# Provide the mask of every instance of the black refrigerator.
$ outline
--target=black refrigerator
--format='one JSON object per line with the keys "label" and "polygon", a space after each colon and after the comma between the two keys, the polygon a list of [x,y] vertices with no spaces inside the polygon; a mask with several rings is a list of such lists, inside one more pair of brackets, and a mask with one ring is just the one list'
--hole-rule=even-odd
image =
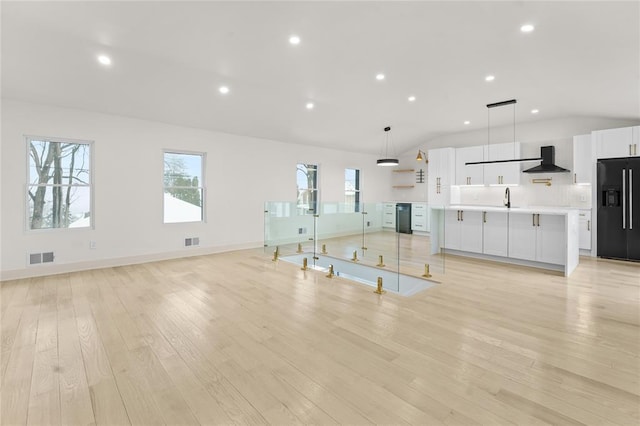
{"label": "black refrigerator", "polygon": [[608,159],[597,160],[597,255],[601,257],[628,260],[640,261],[640,157],[628,157],[630,158]]}

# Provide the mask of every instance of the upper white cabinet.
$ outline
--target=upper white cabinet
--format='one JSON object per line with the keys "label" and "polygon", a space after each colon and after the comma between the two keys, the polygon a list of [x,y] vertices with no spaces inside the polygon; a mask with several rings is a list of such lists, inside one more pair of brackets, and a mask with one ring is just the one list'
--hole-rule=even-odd
{"label": "upper white cabinet", "polygon": [[429,150],[428,155],[429,160],[428,175],[428,202],[432,205],[437,205],[446,206],[450,204],[450,186],[454,183],[455,177],[455,152],[454,148],[442,148],[440,149]]}
{"label": "upper white cabinet", "polygon": [[468,162],[484,161],[484,146],[474,146],[472,147],[457,148],[455,151],[456,164],[455,162],[455,185],[484,185],[484,165],[464,165]]}
{"label": "upper white cabinet", "polygon": [[592,134],[575,136],[573,137],[573,183],[582,184],[591,184],[593,172],[593,151]]}
{"label": "upper white cabinet", "polygon": [[[511,185],[520,185],[521,163],[514,162],[512,163],[504,163],[488,164],[484,165],[484,183],[490,185],[498,184]],[[514,143],[506,143],[489,145],[487,150],[485,146],[485,161],[520,159],[520,142]]]}
{"label": "upper white cabinet", "polygon": [[595,140],[596,154],[596,159],[625,157],[634,156],[640,156],[640,126],[594,131],[592,134]]}

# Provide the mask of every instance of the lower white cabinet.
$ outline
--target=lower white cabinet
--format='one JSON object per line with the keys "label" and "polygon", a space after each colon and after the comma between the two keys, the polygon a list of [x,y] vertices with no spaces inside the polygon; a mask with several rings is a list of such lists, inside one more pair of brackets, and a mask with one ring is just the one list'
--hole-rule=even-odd
{"label": "lower white cabinet", "polygon": [[488,255],[501,256],[505,257],[508,256],[508,228],[509,216],[507,212],[483,212],[482,224],[483,232],[483,253]]}
{"label": "lower white cabinet", "polygon": [[391,228],[395,229],[396,225],[396,203],[383,203],[383,211],[382,228]]}
{"label": "lower white cabinet", "polygon": [[564,257],[567,249],[565,241],[565,217],[561,215],[526,213],[520,214],[510,214],[508,230],[508,257],[554,264],[565,264]]}
{"label": "lower white cabinet", "polygon": [[429,210],[426,203],[412,203],[411,218],[411,227],[412,231],[426,232],[430,232],[429,219]]}
{"label": "lower white cabinet", "polygon": [[445,214],[445,248],[470,252],[481,253],[483,248],[482,212],[478,211],[452,210],[447,210]]}
{"label": "lower white cabinet", "polygon": [[579,249],[587,250],[591,250],[591,210],[580,210],[579,215]]}

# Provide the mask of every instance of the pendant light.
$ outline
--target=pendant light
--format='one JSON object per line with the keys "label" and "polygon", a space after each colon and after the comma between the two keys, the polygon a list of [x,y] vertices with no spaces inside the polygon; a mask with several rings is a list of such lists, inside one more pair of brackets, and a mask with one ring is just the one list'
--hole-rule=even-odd
{"label": "pendant light", "polygon": [[[487,109],[488,119],[487,133],[488,131],[487,142],[487,148],[490,144],[490,111],[492,108],[505,106],[508,105],[513,105],[513,133],[514,155],[515,153],[515,144],[516,140],[515,127],[515,105],[518,101],[514,99],[510,99],[512,100],[503,101],[486,105]],[[510,159],[506,160],[493,160],[470,162],[466,162],[465,165],[478,165],[500,163],[523,162],[534,161],[538,161],[543,159],[539,157],[537,158]]]}
{"label": "pendant light", "polygon": [[[384,158],[378,159],[376,164],[379,166],[398,166],[400,161],[396,158],[390,158],[389,153],[390,133],[391,127],[387,125],[384,129],[386,134],[386,138]],[[390,144],[393,144],[392,139]]]}

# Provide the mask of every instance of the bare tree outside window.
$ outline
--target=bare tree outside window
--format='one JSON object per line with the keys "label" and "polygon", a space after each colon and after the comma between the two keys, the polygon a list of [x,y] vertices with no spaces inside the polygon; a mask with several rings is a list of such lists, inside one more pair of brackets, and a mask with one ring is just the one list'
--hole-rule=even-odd
{"label": "bare tree outside window", "polygon": [[345,169],[345,212],[360,212],[360,170],[356,169]]}
{"label": "bare tree outside window", "polygon": [[91,196],[90,143],[67,142],[42,139],[28,138],[29,160],[29,183],[27,192],[29,204],[29,214],[28,223],[29,229],[72,228],[91,227]]}
{"label": "bare tree outside window", "polygon": [[297,166],[296,178],[297,184],[297,208],[304,214],[316,214],[318,211],[318,189],[317,185],[318,177],[318,166],[316,165],[299,163]]}
{"label": "bare tree outside window", "polygon": [[203,221],[203,198],[204,192],[203,183],[204,154],[197,154],[174,152],[164,152],[164,223],[193,222]]}

